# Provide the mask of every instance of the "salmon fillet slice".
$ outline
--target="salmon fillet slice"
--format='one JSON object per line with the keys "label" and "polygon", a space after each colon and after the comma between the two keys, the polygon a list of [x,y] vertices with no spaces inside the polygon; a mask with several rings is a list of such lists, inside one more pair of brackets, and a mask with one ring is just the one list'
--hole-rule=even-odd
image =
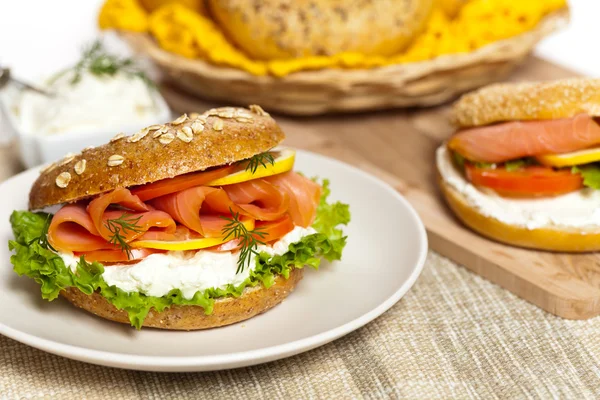
{"label": "salmon fillet slice", "polygon": [[517,121],[461,130],[448,141],[448,148],[458,153],[469,160],[479,162],[498,163],[525,157],[552,154],[560,154],[585,149],[600,144],[600,125],[590,116],[586,114],[580,114],[571,118],[537,121]]}

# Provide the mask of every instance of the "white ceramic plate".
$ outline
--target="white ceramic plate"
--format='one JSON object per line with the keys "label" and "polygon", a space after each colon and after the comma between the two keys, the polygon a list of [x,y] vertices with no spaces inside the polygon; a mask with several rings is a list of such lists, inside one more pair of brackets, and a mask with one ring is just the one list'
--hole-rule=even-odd
{"label": "white ceramic plate", "polygon": [[379,180],[347,164],[308,152],[298,152],[296,169],[308,175],[326,177],[331,180],[332,198],[350,203],[352,222],[347,228],[348,241],[342,262],[324,263],[318,272],[307,267],[304,278],[292,295],[280,305],[260,316],[231,326],[204,331],[180,332],[145,329],[139,332],[128,326],[107,321],[75,308],[62,299],[50,303],[41,299],[38,284],[26,277],[19,277],[13,272],[6,243],[13,236],[8,221],[11,210],[26,209],[29,189],[38,174],[36,170],[29,170],[0,184],[0,316],[0,334],[45,351],[78,360],[108,366],[142,370],[165,371],[206,371],[247,366],[283,358],[309,350],[343,336],[373,320],[394,305],[411,287],[421,272],[427,252],[427,240],[423,225],[413,208],[393,189]]}

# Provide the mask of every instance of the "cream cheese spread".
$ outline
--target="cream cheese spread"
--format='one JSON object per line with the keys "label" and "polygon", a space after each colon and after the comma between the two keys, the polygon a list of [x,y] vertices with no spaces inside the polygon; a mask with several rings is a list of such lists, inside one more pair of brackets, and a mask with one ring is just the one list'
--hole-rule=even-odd
{"label": "cream cheese spread", "polygon": [[[180,289],[184,297],[188,299],[192,298],[196,292],[212,288],[224,288],[230,284],[237,286],[243,283],[249,276],[255,265],[252,258],[249,266],[240,273],[236,273],[239,253],[200,250],[196,252],[173,251],[153,254],[133,265],[112,265],[104,269],[103,277],[108,285],[113,285],[127,292],[141,292],[150,296],[162,297],[174,289]],[[317,232],[312,228],[296,227],[271,246],[258,246],[258,253],[265,252],[272,256],[286,253],[292,243],[297,243],[304,237]],[[65,263],[74,271],[79,260],[72,255],[63,253],[61,255]]]}
{"label": "cream cheese spread", "polygon": [[436,157],[437,165],[443,180],[450,186],[464,196],[469,205],[485,216],[491,217],[507,224],[516,225],[530,229],[560,227],[576,228],[585,231],[587,227],[597,229],[600,224],[600,191],[588,188],[555,197],[531,199],[515,199],[502,197],[491,191],[484,191],[474,186],[466,180],[462,172],[457,169],[452,161],[451,154],[444,145],[437,149]]}
{"label": "cream cheese spread", "polygon": [[161,102],[157,101],[159,94],[140,79],[120,73],[109,77],[104,76],[100,77],[84,71],[78,83],[72,84],[72,74],[68,73],[61,77],[51,84],[42,87],[56,94],[51,98],[32,91],[24,91],[16,100],[13,108],[18,110],[17,120],[21,131],[44,135],[77,132],[86,132],[116,129],[125,126],[139,126],[155,123],[157,117],[165,113]]}

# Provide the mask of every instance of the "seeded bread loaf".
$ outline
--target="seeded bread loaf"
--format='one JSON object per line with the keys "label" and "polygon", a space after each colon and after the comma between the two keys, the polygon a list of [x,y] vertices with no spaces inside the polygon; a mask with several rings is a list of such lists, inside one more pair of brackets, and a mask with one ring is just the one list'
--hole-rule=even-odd
{"label": "seeded bread loaf", "polygon": [[94,148],[84,149],[80,154],[67,156],[62,161],[52,164],[43,171],[33,185],[30,193],[29,208],[34,210],[61,203],[72,202],[112,190],[118,187],[127,187],[144,184],[242,160],[275,147],[284,139],[284,134],[275,121],[258,106],[250,106],[250,110],[230,107],[209,110],[202,114],[184,115],[167,124],[150,126],[130,136],[117,135],[107,144]]}
{"label": "seeded bread loaf", "polygon": [[[203,308],[199,306],[173,306],[161,312],[152,309],[144,320],[143,326],[172,330],[197,330],[224,326],[245,320],[267,311],[283,301],[294,289],[303,276],[303,270],[295,268],[291,272],[288,279],[278,275],[273,285],[267,289],[261,284],[254,287],[247,287],[239,298],[226,297],[215,300],[214,309],[210,315],[206,315]],[[62,291],[61,295],[76,306],[103,318],[122,323],[131,324],[125,311],[117,309],[99,294],[86,295],[77,288],[72,287]]]}
{"label": "seeded bread loaf", "polygon": [[259,59],[286,59],[307,56],[323,56],[346,52],[356,52],[369,55],[389,56],[398,53],[405,48],[424,26],[432,7],[432,0],[407,0],[403,1],[391,0],[365,1],[349,0],[209,0],[210,10],[220,26],[236,44],[252,57]]}
{"label": "seeded bread loaf", "polygon": [[527,82],[508,84],[493,84],[463,96],[454,104],[452,120],[460,128],[486,125],[499,122],[529,120],[568,118],[584,113],[594,116],[600,116],[600,79],[571,78],[549,82]]}

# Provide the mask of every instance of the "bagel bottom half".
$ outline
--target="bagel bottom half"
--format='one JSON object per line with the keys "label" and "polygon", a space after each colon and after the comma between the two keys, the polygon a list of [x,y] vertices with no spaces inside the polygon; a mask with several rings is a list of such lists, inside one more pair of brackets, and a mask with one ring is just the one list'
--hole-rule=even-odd
{"label": "bagel bottom half", "polygon": [[542,228],[530,229],[516,225],[507,224],[495,218],[484,215],[470,205],[464,196],[449,185],[439,176],[439,185],[447,203],[456,216],[467,226],[482,235],[497,241],[516,246],[540,250],[563,252],[591,252],[600,250],[600,226],[594,231],[585,231],[572,228]]}
{"label": "bagel bottom half", "polygon": [[[142,326],[171,330],[198,330],[223,326],[249,319],[270,309],[282,302],[294,289],[303,276],[303,269],[293,268],[288,279],[280,275],[275,278],[275,282],[270,288],[265,288],[262,284],[252,287],[247,287],[239,298],[226,297],[215,300],[213,313],[209,315],[205,314],[201,306],[185,306],[174,305],[161,312],[151,310],[146,317]],[[130,324],[127,313],[123,310],[119,310],[98,293],[87,295],[76,288],[72,287],[62,291],[61,295],[74,305],[100,317],[121,323]]]}

